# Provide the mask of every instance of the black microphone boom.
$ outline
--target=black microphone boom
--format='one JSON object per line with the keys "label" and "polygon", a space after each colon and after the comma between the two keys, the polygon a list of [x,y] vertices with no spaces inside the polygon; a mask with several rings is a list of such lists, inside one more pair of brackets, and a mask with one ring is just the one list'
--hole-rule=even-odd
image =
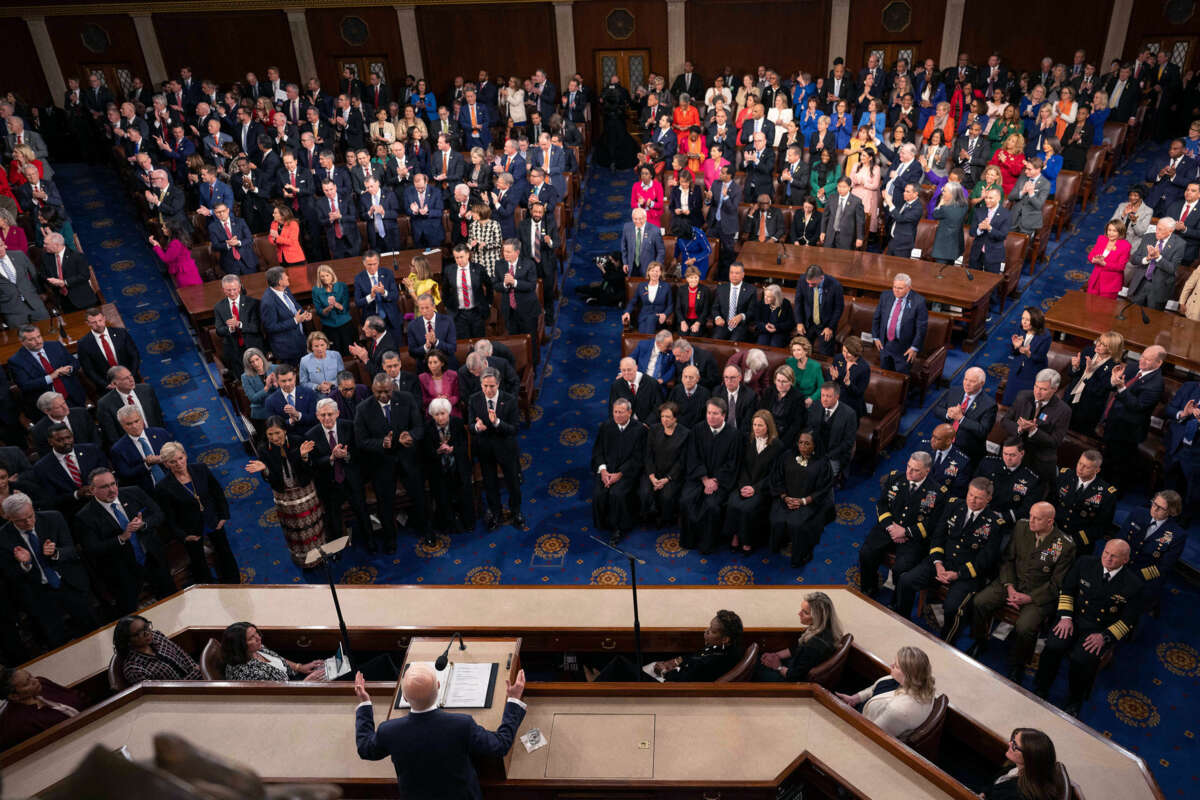
{"label": "black microphone boom", "polygon": [[448,655],[455,638],[459,640],[460,651],[466,649],[460,632],[455,632],[451,637],[443,653],[435,660],[435,669],[439,671],[445,669],[448,663]]}
{"label": "black microphone boom", "polygon": [[1134,300],[1129,300],[1118,312],[1115,318],[1124,321],[1125,319],[1125,311],[1129,309],[1134,304]]}

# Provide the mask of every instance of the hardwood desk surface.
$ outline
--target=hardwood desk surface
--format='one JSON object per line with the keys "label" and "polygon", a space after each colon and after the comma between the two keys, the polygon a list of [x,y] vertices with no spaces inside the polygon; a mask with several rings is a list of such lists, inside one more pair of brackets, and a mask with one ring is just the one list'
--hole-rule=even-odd
{"label": "hardwood desk surface", "polygon": [[[65,340],[51,318],[33,323],[41,330],[45,341],[57,341],[63,343],[72,354],[76,351],[78,339],[90,332],[86,322],[87,310],[67,313],[60,318],[67,335]],[[0,331],[0,363],[7,362],[21,347],[20,337],[16,326]],[[111,303],[104,303],[100,307],[104,312],[108,325],[112,327],[124,327],[123,321],[115,305]]]}
{"label": "hardwood desk surface", "polygon": [[1049,329],[1090,340],[1109,330],[1119,332],[1130,347],[1141,350],[1157,343],[1167,349],[1169,363],[1200,372],[1200,323],[1175,313],[1146,309],[1149,324],[1143,323],[1140,308],[1131,307],[1124,311],[1125,320],[1116,320],[1116,315],[1128,302],[1123,298],[1105,298],[1074,290],[1067,292],[1050,307],[1046,314],[1046,325]]}
{"label": "hardwood desk surface", "polygon": [[[748,630],[797,628],[796,611],[805,593],[818,589],[829,593],[844,629],[854,634],[856,644],[886,666],[901,645],[920,646],[930,657],[939,692],[945,692],[956,711],[1002,738],[1015,727],[1030,726],[1046,731],[1089,800],[1154,798],[1157,790],[1142,760],[1000,676],[852,589],[844,586],[652,587],[639,589],[643,628],[706,627],[715,608],[735,609]],[[522,630],[624,629],[630,626],[628,587],[483,587],[395,585],[338,587],[343,611],[351,626],[430,631],[474,630],[477,635]],[[261,627],[295,627],[299,619],[307,626],[333,628],[338,624],[325,586],[190,587],[142,611],[164,635],[172,636],[189,627],[218,628],[236,620],[248,620]],[[26,664],[33,673],[68,686],[105,672],[112,654],[112,625]]]}
{"label": "hardwood desk surface", "polygon": [[[451,643],[442,638],[414,637],[407,648],[401,668],[401,676],[411,662],[433,662],[451,645],[447,654],[448,663],[498,663],[499,667],[491,699],[491,705],[485,708],[467,712],[481,725],[493,730],[499,726],[507,699],[507,681],[514,678],[519,667],[520,638],[483,639],[472,637],[466,650],[460,649],[458,641]],[[388,708],[385,718],[402,717],[409,713],[407,709],[395,709],[395,703],[400,698],[400,688],[397,683],[392,704]]]}
{"label": "hardwood desk surface", "polygon": [[[353,279],[363,269],[361,256],[313,263],[287,268],[290,281],[290,290],[302,304],[310,303],[318,266],[325,264],[331,266],[339,279],[351,289],[351,302],[353,302]],[[197,325],[206,325],[214,319],[213,310],[217,302],[224,297],[220,279],[176,289],[190,319]],[[413,256],[424,254],[422,249],[400,250],[395,259],[388,257],[383,259],[381,266],[390,270],[395,263],[395,274],[398,281],[408,274]],[[265,271],[239,276],[246,293],[260,300],[267,288]],[[432,276],[440,276],[442,268],[442,253],[438,251],[427,255]]]}

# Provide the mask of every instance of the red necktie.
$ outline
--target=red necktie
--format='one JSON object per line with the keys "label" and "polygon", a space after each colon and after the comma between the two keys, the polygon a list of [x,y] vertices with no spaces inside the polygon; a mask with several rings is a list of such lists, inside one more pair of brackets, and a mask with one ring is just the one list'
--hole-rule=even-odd
{"label": "red necktie", "polygon": [[462,237],[466,237],[468,233],[468,222],[466,218],[467,210],[467,203],[462,203],[460,206],[460,228]]}
{"label": "red necktie", "polygon": [[[335,238],[341,239],[343,235],[343,230],[339,219],[335,220],[333,228],[334,228]],[[334,212],[338,212],[338,206],[336,197],[331,200],[331,206]]]}
{"label": "red necktie", "polygon": [[239,346],[244,346],[244,337],[241,331],[240,324],[240,319],[239,308],[236,302],[231,302],[231,308],[233,319],[239,323],[237,342]]}
{"label": "red necktie", "polygon": [[1180,222],[1184,222],[1189,214],[1191,209],[1191,204],[1189,203],[1184,206],[1183,212],[1179,220]]}
{"label": "red necktie", "polygon": [[82,486],[82,478],[80,470],[75,461],[74,454],[70,453],[64,456],[64,461],[66,465],[69,475],[76,486]]}
{"label": "red necktie", "polygon": [[[41,364],[46,374],[50,375],[54,373],[54,369],[43,351],[38,353],[37,357]],[[52,384],[57,392],[65,397],[68,395],[65,385],[60,378],[56,377],[52,380]]]}
{"label": "red necktie", "polygon": [[[970,405],[970,397],[965,395],[961,404],[960,405],[960,410],[964,416]],[[963,418],[961,415],[959,418],[954,421],[953,426],[954,430],[957,431]]]}
{"label": "red necktie", "polygon": [[893,308],[889,320],[886,334],[888,342],[896,339],[896,331],[902,304],[902,300],[896,299],[893,304]]}
{"label": "red necktie", "polygon": [[[62,263],[63,255],[61,251],[56,255],[57,271],[57,276],[59,280],[63,280]],[[62,295],[66,295],[68,291],[67,287],[64,284],[59,290]]]}
{"label": "red necktie", "polygon": [[[1117,396],[1118,392],[1113,389],[1106,404],[1101,420],[1101,424],[1105,424]],[[1138,382],[1142,376],[1141,370],[1130,381],[1125,384],[1125,388],[1128,389]]]}
{"label": "red necktie", "polygon": [[[515,310],[518,307],[515,299],[515,291],[509,290],[509,307]],[[515,262],[509,265],[509,273],[515,277]]]}
{"label": "red necktie", "polygon": [[431,321],[426,319],[427,333],[432,333],[433,331],[433,326]]}
{"label": "red necktie", "polygon": [[109,340],[107,332],[100,334],[101,343],[107,361],[110,367],[117,366],[117,361]]}
{"label": "red necktie", "polygon": [[380,87],[377,85],[374,90],[374,97],[375,99],[374,104],[377,108],[379,105],[379,101]]}
{"label": "red necktie", "polygon": [[136,406],[134,398],[132,391],[127,397],[127,405],[132,406]]}
{"label": "red necktie", "polygon": [[470,288],[467,275],[467,269],[460,269],[461,287],[463,302],[463,306],[464,310],[470,310],[471,304]]}
{"label": "red necktie", "polygon": [[[227,240],[233,238],[231,227],[231,224],[227,219],[224,224],[225,231],[227,236]],[[236,261],[241,259],[239,247],[230,247],[231,254]]]}
{"label": "red necktie", "polygon": [[[297,185],[296,173],[294,171],[290,173],[290,185],[295,189]],[[292,204],[292,208],[295,210],[299,210],[298,195],[294,195],[294,198]]]}

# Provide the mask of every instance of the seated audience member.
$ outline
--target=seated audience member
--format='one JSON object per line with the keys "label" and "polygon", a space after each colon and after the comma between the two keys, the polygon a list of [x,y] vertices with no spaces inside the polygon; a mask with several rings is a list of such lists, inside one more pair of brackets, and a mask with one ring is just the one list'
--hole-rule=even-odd
{"label": "seated audience member", "polygon": [[202,674],[196,661],[181,648],[159,631],[154,630],[151,622],[143,616],[131,615],[119,619],[113,629],[113,644],[118,671],[131,686],[147,680],[167,681],[190,680],[202,680]]}
{"label": "seated audience member", "polygon": [[41,278],[47,292],[64,313],[94,307],[100,300],[90,286],[91,269],[86,257],[81,253],[67,248],[62,233],[49,233],[43,239],[44,253],[41,265]]}
{"label": "seated audience member", "polygon": [[790,542],[791,567],[801,568],[812,559],[814,549],[819,542],[828,514],[832,510],[834,474],[827,460],[817,455],[814,437],[811,431],[804,430],[797,435],[795,448],[777,459],[769,484],[769,491],[776,499],[770,513],[770,552],[779,552]]}
{"label": "seated audience member", "polygon": [[685,271],[685,284],[675,287],[675,315],[682,334],[703,335],[711,314],[711,306],[713,299],[712,287],[701,285],[701,271],[696,265],[689,265]]}
{"label": "seated audience member", "polygon": [[1096,542],[1104,538],[1112,525],[1113,517],[1116,510],[1117,488],[1099,477],[1103,461],[1102,453],[1092,448],[1081,453],[1074,469],[1067,467],[1060,468],[1056,484],[1051,486],[1048,500],[1056,507],[1056,525],[1074,539],[1077,555],[1090,555]]}
{"label": "seated audience member", "polygon": [[77,443],[101,445],[100,433],[85,408],[68,406],[65,396],[55,391],[46,391],[37,398],[37,408],[44,416],[35,423],[31,432],[35,452],[40,455],[49,454],[48,431],[54,424],[64,424],[71,429]]}
{"label": "seated audience member", "polygon": [[704,349],[695,347],[684,338],[679,338],[672,344],[672,351],[676,364],[676,369],[681,370],[687,366],[695,366],[700,374],[700,383],[713,393],[722,382],[722,373],[712,355]]}
{"label": "seated audience member", "polygon": [[222,637],[221,652],[226,681],[261,681],[284,682],[294,680],[309,682],[325,680],[323,660],[318,659],[304,663],[289,661],[263,645],[258,629],[250,622],[236,622],[226,628]]}
{"label": "seated audience member", "polygon": [[1002,423],[1006,435],[1020,439],[1025,447],[1024,464],[1033,470],[1046,488],[1054,485],[1057,472],[1057,452],[1065,437],[1069,426],[1071,409],[1056,393],[1061,380],[1060,374],[1054,369],[1046,368],[1036,374],[1033,389],[1019,392]]}
{"label": "seated audience member", "polygon": [[944,619],[941,629],[942,638],[952,643],[964,616],[970,613],[970,600],[983,586],[994,565],[999,560],[1003,535],[1006,523],[1000,513],[989,507],[993,490],[992,482],[985,478],[976,478],[970,482],[965,499],[951,497],[947,502],[944,513],[933,532],[928,557],[912,569],[896,576],[896,592],[893,608],[904,617],[910,616],[917,592],[940,584],[948,589],[944,604]]}
{"label": "seated audience member", "polygon": [[[167,518],[167,527],[182,537],[188,554],[194,583],[241,584],[241,575],[224,528],[230,516],[224,489],[204,464],[188,461],[185,449],[177,442],[168,442],[159,452],[168,474],[157,486],[157,499]],[[217,572],[215,580],[208,566],[205,550],[205,538],[212,547]]]}
{"label": "seated audience member", "polygon": [[754,313],[758,345],[763,346],[782,347],[793,337],[795,318],[791,301],[785,298],[780,285],[772,283],[764,289],[763,299]]}
{"label": "seated audience member", "polygon": [[829,380],[820,387],[820,403],[815,403],[808,409],[808,428],[813,434],[817,454],[828,462],[835,478],[848,468],[855,444],[857,421],[854,411],[848,404],[841,402],[841,385]]}
{"label": "seated audience member", "polygon": [[837,693],[838,698],[852,706],[860,706],[863,715],[890,735],[899,738],[920,726],[929,717],[935,697],[935,682],[928,656],[919,648],[906,646],[900,648],[888,674],[864,690],[852,695]]}
{"label": "seated audience member", "polygon": [[49,319],[50,315],[39,295],[39,280],[37,270],[25,252],[9,249],[0,241],[0,270],[5,280],[0,286],[0,318],[10,327],[26,326],[35,321]]}
{"label": "seated audience member", "polygon": [[1129,544],[1131,567],[1140,574],[1143,581],[1144,608],[1149,611],[1159,604],[1166,577],[1182,553],[1188,536],[1188,531],[1179,518],[1184,505],[1179,494],[1171,490],[1163,490],[1153,496],[1148,510],[1138,510],[1131,515],[1118,537]]}
{"label": "seated audience member", "polygon": [[936,483],[948,488],[952,496],[960,497],[965,494],[967,485],[971,477],[968,457],[954,444],[955,434],[953,426],[948,423],[943,423],[936,426],[932,432],[927,450],[931,455],[933,463],[930,477]]}
{"label": "seated audience member", "polygon": [[[743,654],[742,640],[743,626],[740,617],[734,612],[727,610],[719,610],[703,634],[704,648],[696,653],[655,662],[650,667],[655,677],[665,682],[709,682],[717,680],[737,665]],[[642,679],[642,669],[623,656],[619,656],[599,671],[585,666],[585,675],[589,681],[638,681]]]}
{"label": "seated audience member", "polygon": [[678,423],[686,429],[690,429],[703,419],[705,404],[711,395],[708,389],[699,383],[700,377],[699,370],[694,366],[687,366],[680,373],[680,380],[670,391],[667,397],[667,402],[672,402],[677,406],[676,415]]}
{"label": "seated audience member", "polygon": [[622,325],[628,325],[633,321],[633,328],[640,333],[653,333],[665,327],[667,316],[671,313],[674,300],[671,287],[662,280],[662,265],[657,262],[651,262],[646,269],[646,281],[638,286],[633,296],[629,301],[622,316]]}
{"label": "seated audience member", "polygon": [[666,385],[673,381],[676,373],[674,358],[672,352],[673,338],[670,330],[662,329],[653,338],[640,341],[631,353],[631,357],[636,361],[639,372],[657,381],[665,392]]}
{"label": "seated audience member", "polygon": [[639,483],[645,457],[646,426],[632,419],[632,405],[627,398],[616,398],[610,407],[611,419],[602,422],[597,433],[590,466],[596,475],[592,502],[594,524],[598,529],[611,531],[609,543],[615,545],[633,529],[634,518],[631,502]]}
{"label": "seated audience member", "polygon": [[826,593],[818,591],[805,594],[797,614],[804,629],[795,647],[773,652],[763,653],[754,673],[754,681],[777,682],[788,681],[797,682],[806,680],[811,669],[823,663],[833,655],[842,636],[842,630],[831,600]]}
{"label": "seated audience member", "polygon": [[909,457],[905,471],[892,470],[881,483],[881,495],[877,505],[877,522],[867,535],[859,552],[862,591],[872,597],[878,592],[879,580],[878,570],[888,553],[895,553],[894,574],[901,575],[916,567],[928,553],[929,539],[948,496],[948,490],[930,480],[931,459],[928,453],[917,451]]}
{"label": "seated audience member", "polygon": [[721,372],[721,385],[712,392],[712,397],[723,399],[729,410],[725,421],[736,429],[748,427],[751,415],[759,408],[759,400],[755,390],[743,383],[744,374],[738,365],[727,364]]}
{"label": "seated audience member", "polygon": [[686,476],[682,499],[684,510],[684,523],[681,531],[680,544],[687,549],[697,549],[706,554],[711,553],[720,535],[722,514],[735,483],[740,465],[743,443],[737,429],[727,422],[729,406],[722,397],[713,397],[707,403],[705,420],[693,429],[686,464]]}
{"label": "seated audience member", "polygon": [[975,472],[974,477],[983,477],[992,481],[994,489],[991,507],[1000,512],[1006,522],[1011,523],[1027,517],[1031,506],[1043,495],[1043,486],[1037,474],[1030,468],[1024,465],[1025,447],[1023,441],[1015,436],[1002,442],[1000,454],[984,457]]}
{"label": "seated audience member", "polygon": [[653,420],[655,411],[662,399],[662,390],[657,380],[650,378],[638,370],[637,362],[630,356],[620,360],[619,374],[610,386],[609,399],[610,408],[619,399],[625,399],[630,403],[634,421]]}
{"label": "seated audience member", "polygon": [[732,263],[729,268],[729,282],[720,284],[716,289],[711,314],[712,338],[744,342],[751,340],[751,315],[756,297],[754,288],[744,282],[744,267],[739,263]]}
{"label": "seated audience member", "polygon": [[[690,444],[691,426],[686,424],[678,403],[669,399],[658,408],[659,423],[650,426],[648,431],[638,497],[643,520],[653,526],[662,527],[677,524],[679,517],[679,502],[686,474],[686,460]],[[672,395],[688,395],[685,387],[690,384],[693,395],[686,397],[690,405],[699,405],[698,419],[702,419],[708,398],[707,390],[697,385],[699,373],[695,366],[684,369],[683,382],[672,391]]]}
{"label": "seated audience member", "polygon": [[[740,467],[725,509],[724,538],[730,539],[730,550],[736,553],[739,547],[743,553],[749,553],[762,542],[763,537],[754,533],[763,529],[770,498],[768,483],[778,457],[783,449],[772,414],[769,410],[760,410],[754,413],[748,430],[742,433],[743,451]],[[789,377],[791,371],[783,370]]]}
{"label": "seated audience member", "polygon": [[1072,357],[1067,377],[1068,385],[1063,397],[1071,409],[1070,430],[1089,436],[1094,436],[1112,390],[1111,372],[1121,366],[1125,347],[1123,336],[1113,330],[1100,335],[1090,348],[1086,348]]}
{"label": "seated audience member", "polygon": [[922,348],[928,323],[928,311],[924,298],[913,290],[911,278],[906,273],[897,273],[893,279],[892,292],[886,292],[881,296],[873,317],[872,333],[874,344],[879,353],[880,368],[907,373],[911,370],[911,364]]}
{"label": "seated audience member", "polygon": [[975,596],[972,630],[974,642],[967,653],[977,658],[986,650],[993,616],[1006,606],[1019,613],[1012,630],[1007,658],[1007,676],[1019,685],[1026,664],[1032,656],[1043,620],[1053,613],[1060,589],[1075,558],[1075,546],[1070,536],[1055,526],[1055,508],[1049,502],[1037,502],[1030,508],[1028,518],[1016,522],[1001,560],[998,577]]}
{"label": "seated audience member", "polygon": [[953,387],[934,405],[933,418],[944,420],[954,428],[954,444],[967,455],[972,464],[977,464],[986,453],[986,439],[994,424],[998,409],[995,399],[985,393],[986,373],[981,367],[971,367],[965,372],[961,385]]}
{"label": "seated audience member", "polygon": [[[481,338],[474,343],[474,352],[484,358],[484,367],[491,367],[499,372],[501,390],[509,394],[515,395],[519,393],[519,377],[515,369],[516,361],[515,354],[502,342]],[[468,396],[465,392],[464,398]]]}
{"label": "seated audience member", "polygon": [[338,351],[331,349],[331,344],[327,336],[322,331],[314,331],[307,336],[308,353],[300,359],[299,384],[317,394],[323,396],[330,394],[336,384],[336,377],[345,367],[342,356]]}
{"label": "seated audience member", "polygon": [[60,685],[48,679],[35,677],[26,669],[0,667],[0,696],[6,701],[0,716],[0,748],[8,749],[62,722],[78,715],[87,705],[86,699],[74,690]]}
{"label": "seated audience member", "polygon": [[1068,792],[1063,780],[1063,772],[1058,767],[1054,745],[1050,738],[1040,730],[1029,728],[1015,728],[1010,736],[1003,773],[981,794],[984,800],[1051,800],[1068,796]]}
{"label": "seated audience member", "polygon": [[1083,702],[1090,691],[1103,654],[1131,632],[1142,611],[1144,583],[1135,569],[1124,569],[1130,558],[1130,543],[1120,539],[1109,540],[1100,556],[1085,556],[1075,562],[1061,585],[1058,601],[1058,619],[1041,654],[1034,684],[1036,693],[1046,700],[1063,660],[1069,659],[1067,700],[1064,711],[1078,717]]}
{"label": "seated audience member", "polygon": [[859,419],[867,415],[865,400],[865,395],[870,381],[871,373],[869,364],[862,359],[863,347],[862,339],[848,336],[842,345],[841,352],[834,358],[828,369],[830,381],[840,384],[840,399],[852,409]]}

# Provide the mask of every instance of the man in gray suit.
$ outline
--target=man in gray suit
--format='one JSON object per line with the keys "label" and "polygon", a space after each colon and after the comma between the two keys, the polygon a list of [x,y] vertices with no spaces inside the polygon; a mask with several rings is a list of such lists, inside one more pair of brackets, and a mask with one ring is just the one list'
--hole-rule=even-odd
{"label": "man in gray suit", "polygon": [[631,277],[643,276],[650,262],[662,263],[665,259],[665,247],[660,228],[647,222],[646,209],[634,208],[631,214],[631,222],[624,224],[621,242],[621,253],[624,272]]}
{"label": "man in gray suit", "polygon": [[1023,177],[1017,181],[1008,197],[1013,204],[1010,210],[1012,224],[1011,231],[1027,234],[1032,237],[1043,225],[1043,207],[1050,194],[1050,182],[1042,175],[1043,159],[1036,156],[1025,161]]}
{"label": "man in gray suit", "polygon": [[849,178],[843,177],[838,180],[836,195],[827,202],[820,239],[823,246],[838,249],[852,250],[862,247],[864,236],[865,211],[861,199],[851,193],[851,182]]}
{"label": "man in gray suit", "polygon": [[7,121],[7,140],[8,152],[12,152],[15,147],[23,144],[28,146],[32,149],[39,160],[45,161],[48,157],[48,151],[43,138],[38,132],[25,129],[24,120],[20,117],[10,116]]}
{"label": "man in gray suit", "polygon": [[37,285],[37,274],[33,264],[23,252],[17,250],[9,251],[0,240],[0,316],[9,327],[16,328],[24,324],[49,318],[49,314],[39,295]]}
{"label": "man in gray suit", "polygon": [[1130,263],[1136,268],[1129,285],[1128,300],[1162,311],[1167,301],[1173,299],[1177,268],[1187,245],[1181,235],[1173,235],[1176,220],[1167,216],[1158,220],[1154,231],[1146,235],[1132,253]]}

